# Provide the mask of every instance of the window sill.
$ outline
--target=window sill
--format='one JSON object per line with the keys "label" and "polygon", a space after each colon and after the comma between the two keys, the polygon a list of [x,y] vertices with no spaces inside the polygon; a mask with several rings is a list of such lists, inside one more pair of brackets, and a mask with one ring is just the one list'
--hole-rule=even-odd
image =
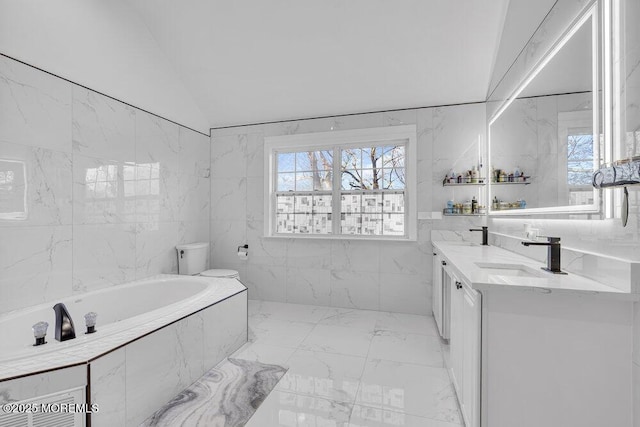
{"label": "window sill", "polygon": [[371,241],[402,242],[416,242],[417,238],[407,237],[385,237],[381,236],[365,237],[359,237],[351,235],[310,235],[293,234],[289,235],[270,235],[264,236],[265,239],[282,240],[338,240],[361,241]]}

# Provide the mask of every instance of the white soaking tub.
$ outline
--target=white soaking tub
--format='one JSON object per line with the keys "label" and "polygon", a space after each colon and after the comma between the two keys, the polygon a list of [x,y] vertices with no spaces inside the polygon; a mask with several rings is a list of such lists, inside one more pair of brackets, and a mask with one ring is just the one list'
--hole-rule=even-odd
{"label": "white soaking tub", "polygon": [[[0,315],[0,401],[19,401],[39,397],[24,395],[29,381],[50,381],[45,378],[60,370],[82,367],[83,375],[77,380],[84,383],[86,403],[97,403],[103,407],[99,412],[91,415],[92,426],[107,425],[137,425],[164,403],[247,341],[247,288],[238,280],[194,276],[160,275],[155,277],[66,298]],[[74,323],[77,338],[62,342],[55,341],[55,314],[52,307],[59,302],[64,303]],[[49,322],[45,345],[35,346],[31,326],[39,321]],[[95,334],[86,334],[84,314],[92,310],[98,314]],[[122,372],[123,378],[113,375],[114,362]],[[150,367],[156,368],[153,373],[149,373]]]}

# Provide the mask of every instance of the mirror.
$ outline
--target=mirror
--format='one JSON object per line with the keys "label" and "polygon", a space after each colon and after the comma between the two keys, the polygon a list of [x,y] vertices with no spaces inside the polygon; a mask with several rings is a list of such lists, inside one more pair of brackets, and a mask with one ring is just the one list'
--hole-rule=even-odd
{"label": "mirror", "polygon": [[[512,92],[495,110],[489,120],[489,180],[488,203],[490,215],[548,214],[557,213],[597,213],[600,209],[599,192],[592,187],[591,181],[593,172],[601,162],[602,147],[600,142],[599,65],[597,4],[593,4],[572,23]],[[544,21],[538,31],[545,30]],[[514,80],[512,75],[503,81]],[[537,41],[532,37],[531,43]]]}

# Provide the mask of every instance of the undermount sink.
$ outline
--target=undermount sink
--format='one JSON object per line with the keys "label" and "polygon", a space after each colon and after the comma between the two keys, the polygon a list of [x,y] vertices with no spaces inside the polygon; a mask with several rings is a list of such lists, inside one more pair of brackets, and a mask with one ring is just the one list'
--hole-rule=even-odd
{"label": "undermount sink", "polygon": [[485,263],[476,262],[475,265],[488,274],[493,275],[516,277],[543,277],[543,272],[524,265],[518,264]]}

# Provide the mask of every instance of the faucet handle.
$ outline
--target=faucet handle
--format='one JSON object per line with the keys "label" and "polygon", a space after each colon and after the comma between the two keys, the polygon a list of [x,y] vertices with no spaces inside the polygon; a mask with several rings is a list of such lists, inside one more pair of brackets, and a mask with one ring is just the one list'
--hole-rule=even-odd
{"label": "faucet handle", "polygon": [[48,323],[44,321],[40,321],[33,325],[32,328],[34,334],[35,342],[34,346],[42,345],[46,343],[45,338],[48,326]]}
{"label": "faucet handle", "polygon": [[560,237],[544,236],[537,236],[541,238],[546,238],[548,242],[553,244],[558,243],[560,243],[561,239]]}

